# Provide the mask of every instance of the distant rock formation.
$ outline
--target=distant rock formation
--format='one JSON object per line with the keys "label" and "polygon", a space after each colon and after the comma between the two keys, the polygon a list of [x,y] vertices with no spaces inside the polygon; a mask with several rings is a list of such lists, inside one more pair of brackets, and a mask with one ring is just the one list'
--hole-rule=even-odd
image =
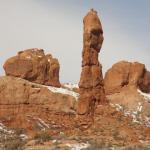
{"label": "distant rock formation", "polygon": [[115,64],[106,72],[104,80],[106,94],[111,94],[115,93],[120,92],[120,91],[123,87],[132,86],[133,86],[140,89],[144,92],[150,93],[150,72],[147,71],[144,64],[143,64],[136,62],[133,63],[125,61],[121,61]]}
{"label": "distant rock formation", "polygon": [[41,84],[55,86],[55,87],[59,87],[61,86],[59,80],[59,70],[60,68],[59,63],[57,59],[52,57],[53,56],[49,54],[47,55],[44,54],[44,50],[42,49],[38,49],[34,48],[36,49],[29,49],[22,51],[18,52],[18,55],[10,58],[5,62],[4,67],[4,68],[6,75],[10,76],[19,77],[30,81],[33,82]]}
{"label": "distant rock formation", "polygon": [[83,22],[84,24],[83,44],[82,59],[82,70],[79,85],[79,89],[80,95],[78,105],[78,114],[88,114],[93,113],[95,108],[97,104],[102,103],[106,101],[105,97],[104,86],[103,82],[102,69],[101,65],[98,60],[98,54],[100,51],[103,41],[103,32],[101,24],[99,19],[97,15],[97,12],[92,9],[84,18]]}

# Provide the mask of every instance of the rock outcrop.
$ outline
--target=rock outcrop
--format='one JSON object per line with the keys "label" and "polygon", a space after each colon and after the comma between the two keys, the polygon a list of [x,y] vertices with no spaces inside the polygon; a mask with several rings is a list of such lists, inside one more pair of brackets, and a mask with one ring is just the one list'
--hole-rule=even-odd
{"label": "rock outcrop", "polygon": [[[2,122],[7,126],[11,127],[12,128],[24,128],[28,133],[32,134],[32,132],[38,132],[39,130],[43,130],[49,128],[49,124],[48,126],[44,121],[46,121],[50,123],[52,122],[52,127],[55,123],[50,120],[59,120],[59,116],[63,116],[63,114],[70,114],[74,115],[75,114],[76,104],[76,97],[73,96],[75,95],[71,95],[72,91],[69,91],[65,93],[66,89],[52,87],[33,83],[23,79],[10,76],[3,76],[5,77],[0,77],[0,122]],[[69,119],[63,119],[66,121]]]}
{"label": "rock outcrop", "polygon": [[112,66],[112,68],[111,68],[106,72],[104,80],[106,94],[111,94],[115,93],[120,92],[122,88],[129,86],[133,86],[137,88],[139,88],[144,92],[150,92],[150,72],[147,71],[144,64],[143,64],[136,62],[133,63],[125,61],[120,61]]}
{"label": "rock outcrop", "polygon": [[[70,112],[75,109],[76,98],[72,95],[67,94],[61,92],[61,88],[56,88],[48,86],[46,86],[34,83],[28,81],[23,79],[10,76],[2,76],[4,77],[0,77],[0,114],[4,113],[3,112],[3,108],[1,107],[8,106],[20,106],[29,107],[34,106],[32,109],[40,108],[44,108],[48,110]],[[8,110],[5,110],[9,113],[10,112],[9,108]],[[71,91],[67,90],[65,90],[70,92],[71,94]],[[13,111],[14,111],[15,114],[15,108]],[[57,93],[57,89],[59,90]]]}
{"label": "rock outcrop", "polygon": [[103,84],[102,68],[101,65],[98,60],[98,54],[100,51],[103,41],[103,32],[101,24],[97,14],[97,12],[92,9],[84,18],[83,22],[84,24],[83,44],[82,59],[82,70],[79,85],[79,89],[80,95],[78,105],[78,114],[88,114],[93,113],[95,108],[97,104],[106,102],[105,95]]}
{"label": "rock outcrop", "polygon": [[[34,136],[34,134],[37,134],[40,130],[51,129],[53,129],[51,133],[56,132],[60,132],[57,130],[64,128],[64,123],[67,127],[67,123],[72,121],[70,116],[75,116],[76,103],[76,99],[75,94],[70,89],[70,91],[65,89],[42,85],[34,83],[28,81],[23,79],[10,76],[3,76],[5,77],[0,77],[0,124],[3,123],[8,127],[13,128],[15,129],[20,128],[24,129],[29,135]],[[60,127],[60,121],[62,125]]]}
{"label": "rock outcrop", "polygon": [[4,67],[3,65],[6,75],[10,76],[19,77],[28,80],[32,82],[41,84],[55,86],[55,87],[59,87],[61,86],[59,80],[59,70],[60,68],[59,63],[57,59],[52,57],[53,56],[49,54],[47,55],[44,54],[44,50],[42,49],[38,49],[34,48],[36,49],[29,49],[22,51],[18,52],[18,55],[10,58],[5,62]]}

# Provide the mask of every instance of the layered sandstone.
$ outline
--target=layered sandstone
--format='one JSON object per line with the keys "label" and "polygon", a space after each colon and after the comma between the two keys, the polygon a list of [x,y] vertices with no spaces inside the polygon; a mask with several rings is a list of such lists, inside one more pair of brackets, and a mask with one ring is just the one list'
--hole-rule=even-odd
{"label": "layered sandstone", "polygon": [[122,88],[130,86],[136,87],[136,89],[139,88],[144,92],[150,92],[150,72],[147,71],[144,64],[143,64],[136,62],[133,63],[125,61],[120,61],[112,66],[112,68],[111,68],[106,72],[104,80],[105,88],[107,94],[111,94],[115,93],[120,92]]}
{"label": "layered sandstone", "polygon": [[97,12],[92,9],[84,18],[83,22],[84,24],[83,44],[82,59],[82,70],[79,84],[79,88],[80,96],[78,104],[78,114],[86,114],[93,113],[95,108],[97,104],[105,102],[105,94],[103,84],[102,68],[101,65],[98,60],[98,54],[100,51],[103,41],[103,32],[101,23],[98,17]]}
{"label": "layered sandstone", "polygon": [[45,55],[43,49],[38,49],[34,48],[36,49],[29,49],[22,51],[18,52],[17,56],[12,57],[7,60],[4,65],[4,68],[6,75],[10,76],[19,77],[30,81],[36,83],[53,86],[60,87],[59,76],[59,71],[60,67],[59,63],[57,59],[52,57],[52,55],[50,54]]}
{"label": "layered sandstone", "polygon": [[[44,107],[48,109],[46,110],[63,111],[67,112],[74,110],[75,110],[76,97],[70,94],[69,96],[66,91],[66,93],[60,93],[62,92],[58,89],[60,88],[49,87],[51,86],[45,86],[38,84],[33,83],[23,79],[10,76],[2,76],[4,77],[0,77],[0,107],[1,109],[0,114],[3,114],[2,107],[7,106],[22,106],[22,108],[27,106],[28,107],[35,106],[31,109],[36,109],[36,107],[41,109]],[[5,110],[9,113],[10,112],[9,108],[8,110]],[[16,110],[14,108],[14,114]],[[59,90],[57,93],[57,89]]]}

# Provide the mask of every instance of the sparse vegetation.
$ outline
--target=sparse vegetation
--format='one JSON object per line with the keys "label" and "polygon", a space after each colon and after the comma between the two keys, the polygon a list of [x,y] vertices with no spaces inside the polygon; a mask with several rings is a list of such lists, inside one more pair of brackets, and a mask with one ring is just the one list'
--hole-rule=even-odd
{"label": "sparse vegetation", "polygon": [[0,150],[22,150],[24,145],[25,145],[27,140],[23,139],[22,138],[20,135],[25,133],[25,130],[23,129],[18,128],[18,129],[7,130],[7,128],[3,128],[5,129],[1,130],[0,135]]}
{"label": "sparse vegetation", "polygon": [[12,129],[16,132],[14,133],[19,136],[21,134],[25,134],[26,133],[25,129],[21,128]]}
{"label": "sparse vegetation", "polygon": [[85,149],[88,150],[105,150],[103,149],[107,150],[113,147],[113,145],[107,144],[103,141],[99,142],[95,141],[94,141],[90,142],[90,144],[91,146]]}
{"label": "sparse vegetation", "polygon": [[127,150],[149,150],[149,147],[145,145],[131,145],[133,146],[128,146],[124,149]]}
{"label": "sparse vegetation", "polygon": [[22,140],[18,137],[15,137],[5,140],[3,145],[4,149],[5,150],[23,150],[23,146],[26,142]]}
{"label": "sparse vegetation", "polygon": [[41,132],[36,134],[34,138],[34,139],[39,141],[40,142],[45,142],[51,140],[52,140],[52,138],[47,131],[41,131]]}

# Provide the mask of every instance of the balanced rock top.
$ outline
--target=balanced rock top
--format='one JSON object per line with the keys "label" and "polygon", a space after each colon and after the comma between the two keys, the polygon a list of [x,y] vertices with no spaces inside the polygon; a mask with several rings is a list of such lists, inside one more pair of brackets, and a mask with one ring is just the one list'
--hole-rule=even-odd
{"label": "balanced rock top", "polygon": [[22,51],[18,52],[18,55],[10,58],[5,62],[4,67],[3,65],[6,75],[10,76],[19,77],[30,81],[33,82],[41,84],[54,86],[59,87],[60,87],[59,76],[59,70],[60,68],[58,60],[55,58],[53,58],[51,54],[45,55],[43,49],[39,49],[35,48],[33,49],[29,49]]}

